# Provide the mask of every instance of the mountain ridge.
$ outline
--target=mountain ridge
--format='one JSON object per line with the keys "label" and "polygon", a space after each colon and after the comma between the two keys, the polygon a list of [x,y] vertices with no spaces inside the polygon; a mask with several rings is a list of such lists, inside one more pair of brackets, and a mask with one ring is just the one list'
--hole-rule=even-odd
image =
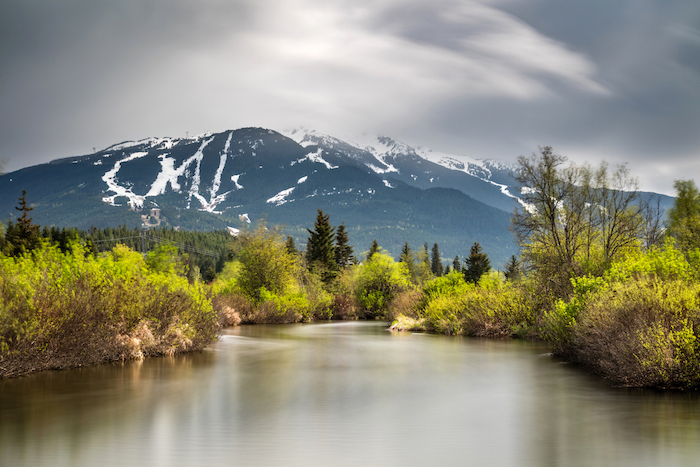
{"label": "mountain ridge", "polygon": [[457,255],[466,256],[473,242],[480,242],[497,267],[517,251],[509,231],[510,215],[517,202],[517,186],[509,175],[510,167],[497,161],[470,159],[406,145],[387,136],[365,136],[362,142],[348,141],[309,130],[298,129],[280,133],[269,129],[250,127],[216,133],[210,132],[188,138],[154,137],[118,143],[90,154],[59,159],[0,176],[0,220],[14,219],[17,199],[26,188],[35,221],[39,224],[83,228],[125,225],[132,227],[166,226],[194,230],[228,229],[233,232],[245,228],[251,220],[266,219],[269,224],[283,224],[285,232],[303,246],[318,209],[330,214],[333,225],[344,222],[358,253],[375,239],[395,257],[406,240],[416,249],[425,243],[438,243],[446,261]]}

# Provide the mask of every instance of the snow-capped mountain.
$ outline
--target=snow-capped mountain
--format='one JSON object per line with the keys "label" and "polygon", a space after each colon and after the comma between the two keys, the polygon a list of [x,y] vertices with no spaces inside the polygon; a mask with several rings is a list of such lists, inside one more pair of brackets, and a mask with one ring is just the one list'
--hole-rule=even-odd
{"label": "snow-capped mountain", "polygon": [[515,167],[499,161],[485,159],[481,160],[468,157],[442,153],[421,147],[412,147],[386,136],[361,136],[349,137],[344,140],[301,128],[283,133],[304,147],[315,146],[334,149],[345,153],[378,174],[400,180],[410,185],[422,188],[440,187],[457,189],[474,198],[489,205],[510,212],[514,209],[517,192],[514,188],[515,183],[510,174]]}
{"label": "snow-capped mountain", "polygon": [[17,212],[13,209],[24,188],[36,222],[46,225],[89,227],[121,224],[150,226],[161,225],[192,229],[230,228],[233,233],[254,220],[266,218],[269,224],[285,224],[285,231],[303,245],[318,208],[330,214],[332,224],[344,222],[358,251],[367,249],[373,238],[394,254],[408,240],[415,249],[426,242],[439,244],[446,259],[467,253],[473,242],[479,241],[499,265],[515,250],[508,228],[510,212],[516,206],[508,167],[493,161],[469,159],[412,147],[384,136],[356,140],[341,139],[302,129],[282,133],[262,128],[246,128],[218,133],[209,133],[190,138],[154,138],[117,144],[91,154],[63,159],[13,172],[0,177],[0,219],[7,220]]}

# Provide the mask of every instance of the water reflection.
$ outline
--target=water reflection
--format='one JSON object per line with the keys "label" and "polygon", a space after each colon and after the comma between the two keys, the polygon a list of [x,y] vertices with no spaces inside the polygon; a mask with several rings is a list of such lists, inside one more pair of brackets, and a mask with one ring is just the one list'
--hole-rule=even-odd
{"label": "water reflection", "polygon": [[614,388],[579,368],[556,361],[541,344],[520,341],[486,340],[430,335],[389,333],[381,323],[352,322],[304,325],[248,326],[227,329],[218,343],[203,353],[70,371],[44,373],[17,380],[0,381],[0,465],[29,466],[153,465],[157,466],[232,465],[519,465],[533,466],[636,465],[697,465],[700,458],[700,400],[695,392],[673,393]]}

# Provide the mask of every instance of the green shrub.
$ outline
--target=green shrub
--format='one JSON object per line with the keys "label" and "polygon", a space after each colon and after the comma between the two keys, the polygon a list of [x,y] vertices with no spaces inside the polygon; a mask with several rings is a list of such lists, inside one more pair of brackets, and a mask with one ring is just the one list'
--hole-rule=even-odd
{"label": "green shrub", "polygon": [[148,355],[170,354],[201,348],[215,339],[219,320],[207,296],[207,291],[199,284],[189,284],[185,278],[177,275],[169,268],[150,270],[141,255],[123,246],[116,247],[111,253],[97,258],[87,254],[81,245],[73,244],[64,253],[56,246],[43,246],[17,258],[0,257],[0,360],[4,375],[18,375],[31,369],[59,368]]}
{"label": "green shrub", "polygon": [[586,305],[579,313],[579,317],[573,329],[569,352],[578,360],[596,369],[609,378],[621,384],[633,386],[687,387],[700,385],[700,365],[698,359],[697,331],[700,327],[700,285],[678,280],[661,281],[656,278],[641,278],[613,284],[590,297]]}
{"label": "green shrub", "polygon": [[364,311],[366,318],[384,318],[389,305],[398,293],[411,287],[411,283],[405,263],[397,263],[387,254],[381,251],[374,254],[370,258],[354,269],[355,296],[358,302]]}

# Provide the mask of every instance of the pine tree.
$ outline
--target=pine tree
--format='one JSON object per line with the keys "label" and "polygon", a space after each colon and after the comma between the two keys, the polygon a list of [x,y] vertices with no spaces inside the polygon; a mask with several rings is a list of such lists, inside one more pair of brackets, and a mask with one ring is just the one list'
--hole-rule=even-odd
{"label": "pine tree", "polygon": [[516,280],[519,276],[521,272],[520,268],[520,264],[518,260],[515,255],[512,255],[508,263],[505,268],[504,274],[506,279],[512,281]]}
{"label": "pine tree", "polygon": [[367,255],[366,260],[369,261],[375,253],[379,252],[380,248],[378,243],[376,239],[374,239],[372,243],[369,251]]}
{"label": "pine tree", "polygon": [[431,252],[431,270],[435,276],[440,277],[443,273],[443,269],[442,264],[440,260],[440,256],[438,244],[435,242]]}
{"label": "pine tree", "polygon": [[288,236],[286,240],[285,245],[286,249],[289,254],[294,256],[298,254],[298,251],[295,244],[293,237],[289,236]]}
{"label": "pine tree", "polygon": [[349,238],[345,227],[342,223],[337,229],[335,239],[335,261],[338,267],[342,269],[348,266],[354,262],[353,249],[349,244]]}
{"label": "pine tree", "polygon": [[460,260],[458,254],[454,259],[452,265],[453,263],[453,270],[458,272],[462,270]]}
{"label": "pine tree", "polygon": [[478,283],[483,274],[489,272],[491,268],[489,259],[487,254],[483,253],[478,242],[476,242],[471,248],[469,257],[465,261],[465,267],[463,270],[466,282]]}
{"label": "pine tree", "polygon": [[333,278],[337,269],[335,259],[335,239],[334,228],[330,226],[329,215],[325,215],[319,208],[317,218],[314,225],[314,230],[307,229],[310,235],[307,245],[306,257],[310,268],[321,273],[323,280],[327,281]]}
{"label": "pine tree", "polygon": [[404,246],[402,248],[400,257],[399,262],[406,264],[408,272],[412,279],[414,279],[416,275],[416,271],[414,259],[409,243],[405,242]]}
{"label": "pine tree", "polygon": [[5,235],[6,245],[9,254],[13,256],[18,256],[39,246],[41,242],[40,235],[40,226],[32,223],[32,219],[27,214],[34,209],[27,205],[26,198],[26,190],[23,190],[22,195],[19,199],[19,207],[14,208],[23,213],[22,216],[18,219],[16,223],[9,222]]}

